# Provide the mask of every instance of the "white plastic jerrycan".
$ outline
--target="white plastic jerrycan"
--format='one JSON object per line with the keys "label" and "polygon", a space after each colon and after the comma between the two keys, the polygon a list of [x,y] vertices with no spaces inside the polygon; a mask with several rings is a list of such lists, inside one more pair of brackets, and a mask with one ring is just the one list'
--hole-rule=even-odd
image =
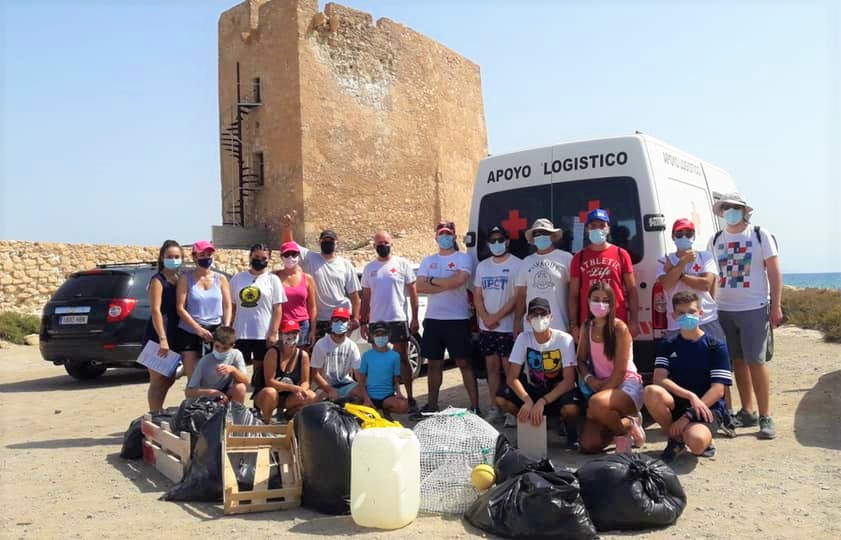
{"label": "white plastic jerrycan", "polygon": [[420,452],[418,439],[410,429],[390,427],[365,429],[358,433],[352,442],[351,457],[351,512],[354,522],[360,526],[384,529],[396,529],[406,526],[416,519],[420,502]]}

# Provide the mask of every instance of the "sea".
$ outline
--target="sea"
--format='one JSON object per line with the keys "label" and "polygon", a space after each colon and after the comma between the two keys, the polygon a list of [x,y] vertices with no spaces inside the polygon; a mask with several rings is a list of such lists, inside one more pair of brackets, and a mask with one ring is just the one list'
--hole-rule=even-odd
{"label": "sea", "polygon": [[819,288],[841,290],[841,272],[834,272],[830,273],[783,273],[783,284],[801,288]]}

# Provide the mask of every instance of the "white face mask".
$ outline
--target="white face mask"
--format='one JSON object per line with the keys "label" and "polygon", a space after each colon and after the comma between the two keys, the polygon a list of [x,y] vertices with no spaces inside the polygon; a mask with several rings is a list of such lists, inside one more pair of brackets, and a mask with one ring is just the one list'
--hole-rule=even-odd
{"label": "white face mask", "polygon": [[529,321],[533,329],[537,332],[543,332],[550,328],[550,316],[534,316]]}
{"label": "white face mask", "polygon": [[291,269],[295,267],[299,264],[299,256],[283,256],[282,259],[285,269]]}
{"label": "white face mask", "polygon": [[283,344],[290,345],[294,345],[298,343],[299,339],[299,335],[297,333],[293,334],[291,333],[289,334],[283,334],[281,340]]}

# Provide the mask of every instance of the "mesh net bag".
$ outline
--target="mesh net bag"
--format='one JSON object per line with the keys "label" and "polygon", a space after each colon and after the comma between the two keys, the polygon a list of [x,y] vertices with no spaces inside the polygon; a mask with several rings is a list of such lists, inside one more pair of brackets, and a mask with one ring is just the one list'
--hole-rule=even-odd
{"label": "mesh net bag", "polygon": [[476,415],[460,409],[450,409],[428,417],[416,425],[413,430],[420,444],[420,509],[429,512],[463,514],[480,494],[471,484],[470,475],[473,468],[482,463],[493,464],[495,446],[499,433],[495,428]]}

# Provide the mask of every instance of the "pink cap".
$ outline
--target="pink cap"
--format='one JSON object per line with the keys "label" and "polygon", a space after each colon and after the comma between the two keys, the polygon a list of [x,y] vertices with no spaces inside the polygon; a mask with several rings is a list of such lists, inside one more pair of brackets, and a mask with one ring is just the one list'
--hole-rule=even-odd
{"label": "pink cap", "polygon": [[281,246],[281,255],[285,253],[293,252],[300,253],[300,249],[297,243],[293,241],[284,242]]}
{"label": "pink cap", "polygon": [[216,250],[212,243],[206,240],[201,240],[193,243],[192,248],[192,253],[199,253],[204,251],[208,251],[215,252]]}

